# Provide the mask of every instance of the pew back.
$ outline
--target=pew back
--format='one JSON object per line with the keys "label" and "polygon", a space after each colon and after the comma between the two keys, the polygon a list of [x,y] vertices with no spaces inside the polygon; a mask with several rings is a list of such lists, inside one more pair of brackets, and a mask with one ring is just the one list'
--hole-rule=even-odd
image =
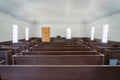
{"label": "pew back", "polygon": [[14,65],[16,66],[11,65],[13,66],[0,66],[0,75],[2,79],[3,80],[120,80],[120,66],[101,66],[99,65],[100,66],[95,65],[91,66],[92,65],[23,65],[25,66],[21,65],[18,66]]}
{"label": "pew back", "polygon": [[16,65],[103,65],[104,63],[104,56],[102,55],[14,55],[13,58],[13,63]]}
{"label": "pew back", "polygon": [[30,51],[90,51],[92,49],[88,48],[84,48],[74,47],[57,47],[53,48],[31,48]]}
{"label": "pew back", "polygon": [[19,47],[15,47],[11,46],[0,45],[0,48],[3,49],[10,49],[11,50],[13,55],[17,53],[18,54],[20,54],[20,50]]}
{"label": "pew back", "polygon": [[27,55],[25,54],[30,55],[95,55],[99,54],[95,51],[28,51],[30,52],[26,52],[22,53],[24,54]]}
{"label": "pew back", "polygon": [[26,50],[27,48],[26,44],[6,44],[3,46],[14,47],[19,47],[20,51],[21,52]]}

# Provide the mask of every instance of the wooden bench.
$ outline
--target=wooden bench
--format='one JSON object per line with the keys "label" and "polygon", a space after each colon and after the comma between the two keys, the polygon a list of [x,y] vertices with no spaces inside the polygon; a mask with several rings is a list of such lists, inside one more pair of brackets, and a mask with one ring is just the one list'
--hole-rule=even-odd
{"label": "wooden bench", "polygon": [[85,45],[62,45],[50,44],[46,45],[48,44],[44,45],[46,44],[39,44],[35,46],[38,47],[85,47]]}
{"label": "wooden bench", "polygon": [[39,47],[37,48],[41,47],[45,47],[43,48],[48,47],[87,47],[84,45],[45,45],[38,44],[38,45],[33,46],[35,47]]}
{"label": "wooden bench", "polygon": [[20,44],[14,43],[16,44],[4,44],[5,46],[12,47],[19,47],[20,51],[20,52],[25,51],[26,51],[27,47],[26,44]]}
{"label": "wooden bench", "polygon": [[106,47],[96,46],[96,50],[101,53],[104,54],[105,53],[105,49],[111,49],[115,50],[116,49],[120,49],[120,47]]}
{"label": "wooden bench", "polygon": [[66,48],[72,48],[70,47],[75,48],[85,48],[86,46],[74,45],[42,45],[38,46],[40,45],[35,45],[34,48],[57,48],[61,47]]}
{"label": "wooden bench", "polygon": [[26,41],[22,42],[24,41],[20,41],[17,43],[15,44],[25,44],[27,49],[29,49],[31,47],[31,43]]}
{"label": "wooden bench", "polygon": [[73,47],[69,48],[65,47],[67,48],[63,47],[56,48],[58,47],[54,48],[31,48],[30,51],[90,51],[92,49],[90,48],[85,48]]}
{"label": "wooden bench", "polygon": [[12,51],[12,55],[17,54],[15,53],[20,54],[20,50],[19,47],[15,47],[11,46],[0,45],[0,48],[3,49],[10,49]]}
{"label": "wooden bench", "polygon": [[8,49],[0,49],[0,60],[6,60],[6,64],[11,65],[12,63],[12,51]]}
{"label": "wooden bench", "polygon": [[104,63],[104,56],[102,55],[14,55],[13,58],[13,64],[18,65],[103,65]]}
{"label": "wooden bench", "polygon": [[105,54],[104,52],[105,58],[105,64],[107,64],[107,66],[110,62],[110,59],[118,59],[118,55],[120,52],[120,48],[109,48],[105,49]]}
{"label": "wooden bench", "polygon": [[69,40],[64,41],[66,42],[43,42],[39,44],[48,45],[80,45],[75,42],[72,42]]}
{"label": "wooden bench", "polygon": [[96,51],[31,51],[27,52],[23,52],[23,55],[94,55],[101,54],[96,52]]}
{"label": "wooden bench", "polygon": [[1,65],[0,68],[0,75],[2,80],[120,80],[120,68],[119,64],[118,66],[112,66],[90,65],[14,65],[16,66],[12,65],[13,66],[9,65],[7,66]]}

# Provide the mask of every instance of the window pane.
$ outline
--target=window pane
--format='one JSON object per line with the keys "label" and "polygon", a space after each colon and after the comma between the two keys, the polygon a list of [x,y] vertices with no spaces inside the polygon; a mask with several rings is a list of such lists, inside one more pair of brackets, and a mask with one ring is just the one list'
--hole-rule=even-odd
{"label": "window pane", "polygon": [[67,35],[66,39],[71,39],[71,28],[67,28],[67,34],[66,37]]}
{"label": "window pane", "polygon": [[94,37],[95,27],[92,27],[91,32],[91,40],[94,40]]}
{"label": "window pane", "polygon": [[17,25],[13,25],[13,33],[18,33],[18,26]]}
{"label": "window pane", "polygon": [[13,43],[18,43],[18,26],[17,25],[13,25]]}
{"label": "window pane", "polygon": [[26,41],[29,40],[29,30],[27,26],[26,29]]}
{"label": "window pane", "polygon": [[108,41],[108,31],[109,25],[107,24],[103,26],[103,34],[102,39],[102,43],[107,43]]}

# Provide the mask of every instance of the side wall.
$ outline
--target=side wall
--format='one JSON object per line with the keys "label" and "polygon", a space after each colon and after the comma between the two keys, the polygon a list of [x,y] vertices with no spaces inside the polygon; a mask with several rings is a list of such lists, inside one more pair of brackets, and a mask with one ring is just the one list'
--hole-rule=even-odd
{"label": "side wall", "polygon": [[89,37],[90,37],[91,31],[91,27],[93,27],[94,25],[95,29],[95,38],[101,39],[102,38],[103,26],[105,24],[109,24],[109,31],[108,40],[115,41],[120,41],[120,36],[119,38],[120,30],[120,14],[118,14],[108,17],[104,18],[100,20],[95,21],[91,23],[87,24],[86,33],[87,31],[86,36]]}
{"label": "side wall", "polygon": [[28,27],[29,27],[30,32],[29,37],[34,37],[34,31],[33,33],[34,29],[33,31],[34,27],[33,29],[33,24],[31,24],[21,20],[17,20],[11,16],[4,13],[1,13],[0,11],[0,42],[7,41],[13,40],[12,39],[13,23],[14,24],[18,25],[19,29],[19,33],[18,31],[19,35],[19,39],[24,39],[25,37],[25,28]]}

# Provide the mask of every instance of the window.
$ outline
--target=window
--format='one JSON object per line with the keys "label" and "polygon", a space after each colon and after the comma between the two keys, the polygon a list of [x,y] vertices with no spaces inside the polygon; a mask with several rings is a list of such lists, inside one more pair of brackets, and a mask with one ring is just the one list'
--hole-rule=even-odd
{"label": "window", "polygon": [[94,39],[95,27],[92,27],[91,30],[91,40],[95,40]]}
{"label": "window", "polygon": [[108,31],[109,25],[107,24],[106,23],[103,27],[103,34],[102,39],[102,43],[107,43],[108,41]]}
{"label": "window", "polygon": [[29,39],[29,28],[27,26],[25,31],[26,35],[26,41],[30,40]]}
{"label": "window", "polygon": [[18,25],[13,25],[13,43],[18,43]]}
{"label": "window", "polygon": [[66,37],[67,35],[66,39],[71,39],[71,28],[67,28],[67,34]]}

